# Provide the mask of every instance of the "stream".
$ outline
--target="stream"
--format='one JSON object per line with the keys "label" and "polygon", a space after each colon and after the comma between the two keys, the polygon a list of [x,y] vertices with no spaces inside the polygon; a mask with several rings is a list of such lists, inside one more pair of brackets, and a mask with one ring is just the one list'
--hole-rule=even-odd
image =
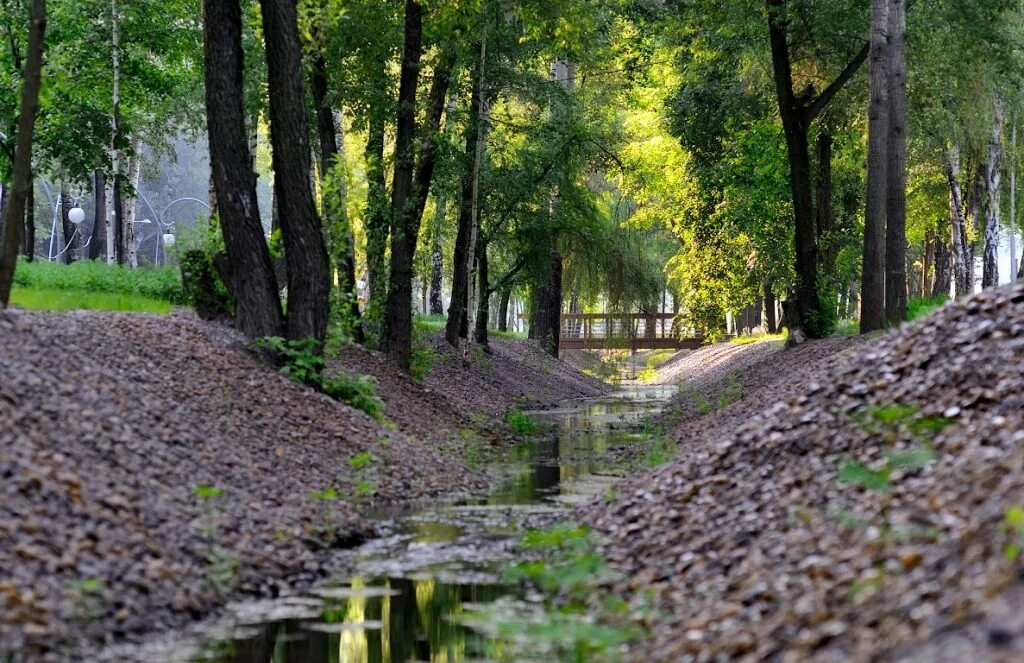
{"label": "stream", "polygon": [[282,598],[233,604],[200,634],[168,638],[132,655],[150,660],[221,663],[377,663],[419,661],[519,660],[522,656],[488,628],[472,628],[461,618],[477,607],[508,597],[527,603],[541,603],[544,597],[524,595],[520,585],[501,582],[503,571],[523,559],[519,538],[526,529],[551,526],[566,520],[571,507],[606,493],[623,472],[608,461],[608,451],[638,441],[646,418],[660,410],[672,394],[673,387],[630,386],[604,397],[529,414],[552,429],[544,437],[510,448],[486,468],[497,476],[492,494],[478,499],[380,511],[373,515],[383,535],[345,553],[344,567],[354,571],[348,576],[331,578],[316,587]]}

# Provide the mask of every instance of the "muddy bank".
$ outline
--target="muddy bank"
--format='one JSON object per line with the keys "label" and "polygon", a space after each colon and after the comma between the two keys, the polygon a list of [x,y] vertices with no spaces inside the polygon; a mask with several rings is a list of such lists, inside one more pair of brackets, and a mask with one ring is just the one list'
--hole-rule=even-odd
{"label": "muddy bank", "polygon": [[1024,284],[973,297],[830,361],[793,373],[785,362],[765,361],[750,369],[784,376],[757,390],[748,410],[738,400],[721,411],[738,413],[731,419],[695,418],[681,428],[679,458],[648,474],[622,483],[612,504],[594,506],[589,519],[607,539],[609,556],[628,576],[618,589],[653,605],[652,636],[630,652],[638,660],[681,660],[719,657],[837,660],[898,659],[1007,660],[1024,655],[1024,629],[1002,596],[1020,596],[1020,552],[1024,529],[1013,517],[1024,500]]}
{"label": "muddy bank", "polygon": [[[439,361],[423,386],[388,369],[369,370],[372,354],[349,350],[334,368],[392,376],[379,385],[398,430],[302,386],[257,362],[232,330],[180,313],[168,317],[87,312],[59,313],[0,311],[0,614],[0,655],[15,661],[61,659],[108,642],[129,639],[197,619],[231,597],[243,594],[273,596],[282,586],[308,583],[321,574],[333,549],[351,546],[375,532],[361,514],[373,502],[405,500],[484,489],[487,480],[413,436],[447,421],[458,427],[474,425],[474,411],[498,417],[517,402],[536,404],[600,391],[601,387],[549,361],[550,371],[514,366],[530,349],[495,342],[489,371]],[[423,426],[403,425],[407,416]]]}

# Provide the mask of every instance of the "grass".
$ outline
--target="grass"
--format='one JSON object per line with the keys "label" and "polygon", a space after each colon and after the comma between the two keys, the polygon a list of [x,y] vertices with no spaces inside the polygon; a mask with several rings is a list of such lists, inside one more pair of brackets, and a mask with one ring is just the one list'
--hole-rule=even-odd
{"label": "grass", "polygon": [[26,262],[20,259],[14,277],[14,286],[36,290],[67,291],[128,295],[177,304],[186,304],[179,271],[176,267],[132,268],[95,261],[79,261],[69,265],[46,261]]}
{"label": "grass", "polygon": [[29,287],[18,287],[12,290],[10,304],[17,308],[56,311],[78,310],[80,309],[169,314],[174,306],[169,302],[132,294],[97,292],[82,290],[71,290]]}
{"label": "grass", "polygon": [[443,315],[427,315],[417,314],[415,317],[415,325],[423,331],[432,332],[439,331],[444,329],[447,321],[447,317]]}
{"label": "grass", "polygon": [[788,330],[784,329],[783,331],[777,334],[771,334],[761,333],[744,336],[733,337],[730,342],[735,345],[746,345],[764,341],[785,341],[788,337]]}
{"label": "grass", "polygon": [[927,315],[937,309],[945,305],[948,301],[948,297],[940,295],[935,297],[925,298],[927,297],[920,297],[912,298],[908,303],[908,321],[914,321]]}

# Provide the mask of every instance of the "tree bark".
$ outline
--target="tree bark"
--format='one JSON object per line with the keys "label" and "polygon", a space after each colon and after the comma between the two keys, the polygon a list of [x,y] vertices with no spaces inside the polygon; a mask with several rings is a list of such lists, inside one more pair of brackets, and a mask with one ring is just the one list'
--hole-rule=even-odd
{"label": "tree bark", "polygon": [[861,334],[885,328],[886,213],[888,185],[888,158],[890,94],[889,75],[890,62],[889,51],[889,0],[871,0],[871,15],[872,19],[869,72],[870,80],[870,99],[868,117],[867,197],[862,262],[862,300],[860,326]]}
{"label": "tree bark", "polygon": [[416,205],[413,188],[415,165],[416,101],[420,61],[422,53],[422,8],[417,0],[405,0],[404,40],[399,89],[391,214],[391,261],[385,322],[384,349],[393,362],[403,369],[408,369],[411,355],[412,325],[412,264],[417,236],[410,233],[412,212]]}
{"label": "tree bark", "polygon": [[993,103],[992,131],[988,157],[985,169],[985,184],[987,195],[985,211],[983,269],[982,287],[990,287],[998,285],[999,280],[998,261],[998,252],[1000,217],[1000,197],[1001,173],[1003,157],[1003,124],[1005,120],[1005,106],[1003,100],[997,96]]}
{"label": "tree bark", "polygon": [[366,251],[369,297],[367,309],[373,316],[378,318],[382,314],[387,295],[387,267],[385,257],[390,225],[388,214],[387,191],[384,161],[386,123],[382,109],[371,107],[367,143],[365,154],[368,186],[366,210]]}
{"label": "tree bark", "polygon": [[120,114],[120,55],[119,24],[117,0],[111,0],[112,69],[113,83],[111,148],[113,157],[112,166],[112,187],[114,214],[111,224],[113,240],[113,261],[123,265],[127,256],[126,239],[124,232],[125,212],[122,187],[123,179],[124,158],[121,145],[123,139]]}
{"label": "tree bark", "polygon": [[339,144],[333,109],[328,99],[328,84],[326,62],[321,52],[313,56],[311,64],[311,92],[316,113],[320,155],[321,188],[324,223],[330,230],[329,234],[335,241],[335,262],[339,277],[339,290],[349,318],[352,322],[353,339],[358,343],[365,341],[361,324],[356,279],[355,246],[353,234],[348,222],[344,189],[345,167]]}
{"label": "tree bark", "polygon": [[503,332],[507,332],[509,327],[509,307],[511,296],[512,286],[510,285],[502,289],[500,293],[497,324],[497,329]]}
{"label": "tree bark", "polygon": [[329,300],[329,280],[328,259],[322,233],[321,223],[316,211],[309,180],[310,156],[302,75],[302,52],[298,32],[296,4],[293,0],[261,0],[268,76],[270,122],[275,178],[287,270],[288,290],[286,333],[290,340],[315,339],[320,350],[326,336]]}
{"label": "tree bark", "polygon": [[481,234],[478,238],[475,252],[477,268],[477,304],[474,333],[475,342],[484,346],[488,346],[488,325],[490,294],[489,265],[487,252],[488,242]]}
{"label": "tree bark", "polygon": [[32,184],[32,143],[40,89],[45,44],[46,12],[45,0],[32,0],[29,11],[30,21],[14,156],[12,163],[11,189],[6,202],[0,240],[0,307],[8,306],[25,214],[25,207],[29,188]]}
{"label": "tree bark", "polygon": [[818,134],[816,144],[816,155],[818,170],[817,174],[816,199],[816,236],[819,252],[819,262],[823,279],[830,284],[833,278],[835,257],[832,250],[833,241],[831,235],[834,225],[834,215],[832,195],[832,153],[833,139],[826,129],[822,129]]}
{"label": "tree bark", "polygon": [[964,217],[964,207],[963,196],[960,180],[960,154],[958,148],[952,146],[946,150],[946,174],[950,192],[949,206],[950,212],[950,222],[951,254],[956,296],[964,296],[970,292],[970,287],[968,259],[968,250],[966,240],[966,221]]}
{"label": "tree bark", "polygon": [[35,212],[34,173],[30,177],[30,184],[27,193],[24,224],[25,222],[23,245],[23,252],[28,262],[33,262],[35,258],[35,244],[36,240],[35,225]]}
{"label": "tree bark", "polygon": [[283,334],[283,316],[275,277],[258,210],[255,175],[250,163],[245,127],[243,104],[242,18],[239,3],[235,0],[204,0],[204,55],[206,63],[217,63],[205,68],[206,107],[211,167],[229,268],[232,273],[245,275],[245,279],[229,279],[228,285],[234,301],[236,325],[249,339]]}
{"label": "tree bark", "polygon": [[778,334],[778,327],[776,315],[776,300],[773,289],[773,284],[769,282],[765,282],[763,289],[764,317],[767,334]]}
{"label": "tree bark", "polygon": [[75,248],[74,243],[76,239],[75,226],[70,220],[69,211],[72,205],[71,197],[68,190],[68,186],[66,182],[61,182],[59,192],[61,215],[61,231],[62,241],[58,243],[58,253],[63,253],[62,258],[63,263],[69,265],[73,263],[75,259]]}
{"label": "tree bark", "polygon": [[429,310],[431,315],[443,315],[442,287],[443,273],[443,251],[442,232],[446,214],[447,197],[442,193],[437,197],[435,215],[431,232],[431,271],[429,295]]}
{"label": "tree bark", "polygon": [[[128,162],[128,180],[132,188],[131,197],[124,199],[124,225],[123,234],[128,264],[133,267],[138,267],[138,260],[135,236],[135,223],[137,210],[138,192],[141,182],[142,143],[138,137],[133,137],[131,143],[132,155]],[[157,227],[157,233],[161,234],[161,230]]]}
{"label": "tree bark", "polygon": [[906,0],[889,0],[889,74],[888,151],[886,209],[885,269],[885,316],[888,324],[894,325],[907,319],[907,285],[906,262],[907,247],[906,230],[906,171],[907,149],[906,128],[907,106],[906,77],[907,73],[906,54]]}
{"label": "tree bark", "polygon": [[[474,221],[472,205],[473,189],[473,178],[478,142],[481,137],[481,110],[477,100],[482,92],[484,62],[479,58],[472,74],[470,109],[466,132],[466,141],[464,153],[464,166],[461,176],[461,192],[456,235],[452,261],[452,275],[451,298],[449,305],[445,336],[448,343],[454,347],[458,347],[459,339],[466,336],[466,306],[469,289],[471,242]],[[479,46],[476,51],[482,52]]]}
{"label": "tree bark", "polygon": [[952,271],[952,258],[950,250],[942,239],[942,234],[938,233],[934,240],[934,271],[935,273],[930,292],[930,296],[935,297],[940,295],[948,298],[951,289]]}
{"label": "tree bark", "polygon": [[101,250],[106,246],[107,207],[106,194],[106,182],[105,177],[101,170],[95,170],[93,176],[94,212],[94,218],[88,250],[88,259],[93,260],[99,258]]}

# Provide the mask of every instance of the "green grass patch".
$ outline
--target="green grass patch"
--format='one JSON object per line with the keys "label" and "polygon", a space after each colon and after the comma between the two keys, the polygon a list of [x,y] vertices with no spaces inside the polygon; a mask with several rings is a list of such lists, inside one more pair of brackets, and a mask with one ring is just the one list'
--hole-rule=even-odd
{"label": "green grass patch", "polygon": [[63,290],[96,293],[131,295],[178,304],[186,304],[179,270],[175,267],[162,267],[132,268],[95,261],[79,261],[69,265],[46,261],[30,263],[20,260],[14,276],[14,286],[42,290]]}
{"label": "green grass patch", "polygon": [[506,424],[510,430],[519,435],[531,435],[537,433],[540,427],[537,421],[528,414],[516,409],[511,409],[506,416]]}
{"label": "green grass patch", "polygon": [[730,342],[735,345],[746,345],[764,341],[785,341],[788,337],[788,330],[784,330],[780,333],[776,334],[768,334],[762,333],[736,337],[732,338]]}
{"label": "green grass patch", "polygon": [[97,292],[78,290],[16,287],[12,291],[10,301],[11,306],[26,309],[57,311],[80,310],[98,310],[166,314],[172,311],[173,305],[169,302],[132,294]]}
{"label": "green grass patch", "polygon": [[495,329],[491,329],[487,332],[492,336],[499,338],[503,338],[521,340],[525,340],[528,336],[527,332],[503,331]]}
{"label": "green grass patch", "polygon": [[447,321],[447,316],[441,315],[427,315],[417,314],[415,317],[415,323],[416,327],[424,331],[431,332],[441,331],[445,328]]}
{"label": "green grass patch", "polygon": [[921,318],[942,307],[948,302],[948,297],[942,295],[928,298],[922,297],[912,298],[908,303],[908,321],[914,321]]}

